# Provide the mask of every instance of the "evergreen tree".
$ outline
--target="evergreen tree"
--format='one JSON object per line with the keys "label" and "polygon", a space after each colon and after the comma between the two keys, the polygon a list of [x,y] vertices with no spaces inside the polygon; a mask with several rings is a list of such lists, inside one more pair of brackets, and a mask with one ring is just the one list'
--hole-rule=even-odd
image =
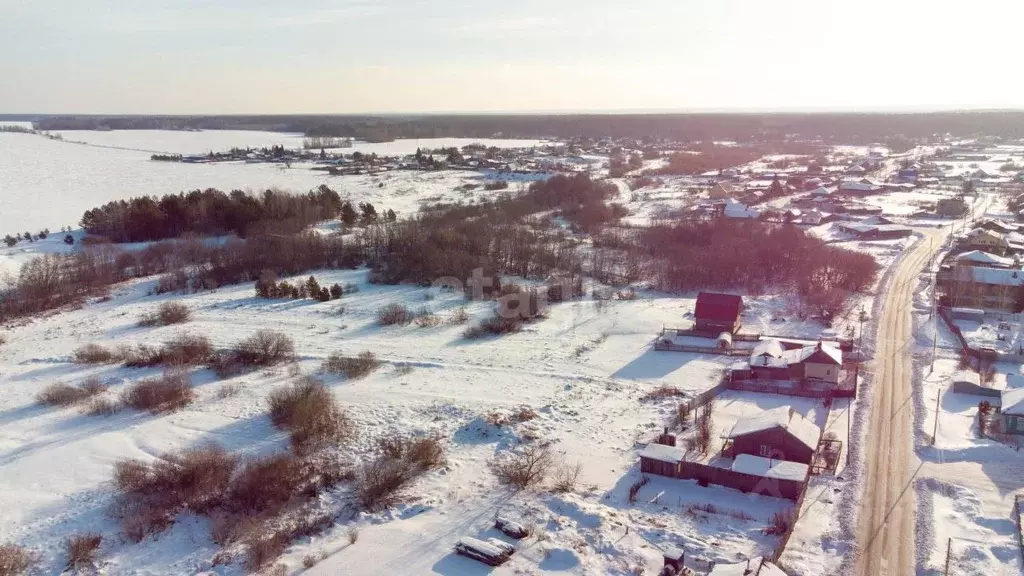
{"label": "evergreen tree", "polygon": [[340,284],[336,283],[330,287],[330,295],[332,299],[340,299],[343,293],[343,290]]}
{"label": "evergreen tree", "polygon": [[347,226],[354,226],[359,216],[349,201],[344,201],[341,207],[340,216],[341,221]]}
{"label": "evergreen tree", "polygon": [[328,287],[324,286],[320,290],[318,294],[318,300],[321,302],[326,302],[331,300],[331,295],[330,291]]}
{"label": "evergreen tree", "polygon": [[318,298],[320,291],[320,287],[315,277],[311,275],[305,282],[305,286],[306,292],[310,298]]}
{"label": "evergreen tree", "polygon": [[364,225],[373,223],[377,221],[378,215],[374,206],[370,203],[360,203],[359,206],[361,213],[361,220]]}

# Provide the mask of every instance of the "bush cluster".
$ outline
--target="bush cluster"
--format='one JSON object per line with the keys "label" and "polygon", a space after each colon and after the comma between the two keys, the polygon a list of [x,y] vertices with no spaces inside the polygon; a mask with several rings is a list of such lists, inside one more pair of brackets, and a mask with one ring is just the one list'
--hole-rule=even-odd
{"label": "bush cluster", "polygon": [[354,357],[345,356],[339,352],[332,352],[323,363],[321,367],[322,371],[327,373],[342,374],[350,379],[357,379],[365,376],[377,369],[380,365],[380,361],[378,361],[373,353],[369,351],[363,351],[358,356]]}
{"label": "bush cluster", "polygon": [[308,453],[345,440],[353,434],[354,427],[347,415],[338,406],[330,392],[319,380],[307,376],[297,380],[290,385],[272,392],[268,398],[270,409],[270,417],[275,426],[290,431],[292,448],[298,453]]}

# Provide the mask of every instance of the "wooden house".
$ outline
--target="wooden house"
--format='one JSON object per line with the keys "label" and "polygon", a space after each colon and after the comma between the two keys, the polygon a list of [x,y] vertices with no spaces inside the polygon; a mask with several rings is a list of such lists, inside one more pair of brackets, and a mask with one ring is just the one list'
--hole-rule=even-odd
{"label": "wooden house", "polygon": [[816,451],[821,435],[821,429],[815,424],[796,412],[789,405],[765,411],[755,416],[738,420],[730,431],[722,435],[727,440],[726,455],[734,457],[740,454],[744,454],[777,460],[810,464]]}
{"label": "wooden house", "polygon": [[1024,388],[1009,388],[1002,391],[1000,400],[1001,402],[1000,414],[1002,419],[1002,431],[1007,434],[1024,435]]}
{"label": "wooden house", "polygon": [[695,330],[712,333],[716,336],[724,332],[735,334],[741,326],[742,298],[737,295],[707,292],[700,292],[696,302],[695,313]]}

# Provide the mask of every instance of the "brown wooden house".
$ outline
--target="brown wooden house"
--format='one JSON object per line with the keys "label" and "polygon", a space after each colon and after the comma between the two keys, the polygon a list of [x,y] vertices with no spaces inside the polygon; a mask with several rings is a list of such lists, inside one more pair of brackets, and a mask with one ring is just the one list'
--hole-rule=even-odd
{"label": "brown wooden house", "polygon": [[798,414],[789,405],[765,411],[753,417],[738,420],[731,431],[722,435],[727,441],[724,451],[727,456],[734,457],[740,454],[745,454],[778,460],[811,464],[821,436],[821,430],[817,425]]}
{"label": "brown wooden house", "polygon": [[737,332],[741,325],[742,297],[735,295],[707,292],[700,292],[696,301],[695,314],[695,329],[699,331],[717,334],[724,332],[732,334]]}

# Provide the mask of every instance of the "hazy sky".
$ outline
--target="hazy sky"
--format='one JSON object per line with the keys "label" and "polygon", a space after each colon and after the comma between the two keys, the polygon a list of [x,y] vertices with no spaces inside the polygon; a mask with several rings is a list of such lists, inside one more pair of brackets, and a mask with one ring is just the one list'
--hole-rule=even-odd
{"label": "hazy sky", "polygon": [[924,1],[910,0],[479,0],[332,0],[0,0],[0,112],[155,113],[344,113],[352,112],[706,109],[904,109],[1024,107],[1024,75],[1018,70],[1024,3],[1019,0]]}

